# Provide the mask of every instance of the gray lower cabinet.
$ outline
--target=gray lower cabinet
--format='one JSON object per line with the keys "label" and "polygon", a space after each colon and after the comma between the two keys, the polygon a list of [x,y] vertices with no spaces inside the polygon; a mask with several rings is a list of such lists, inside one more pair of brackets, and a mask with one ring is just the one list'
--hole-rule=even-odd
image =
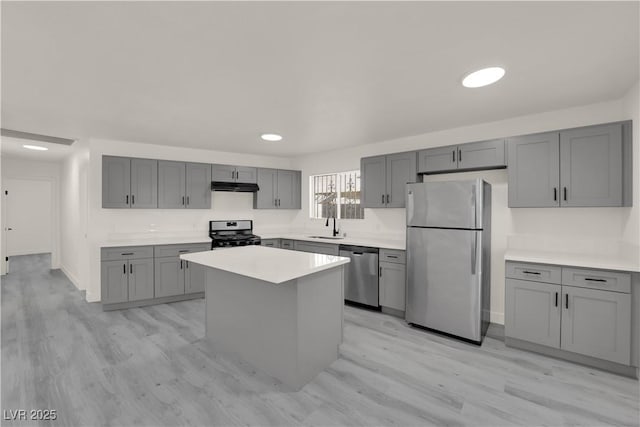
{"label": "gray lower cabinet", "polygon": [[[637,334],[632,327],[632,317],[630,273],[582,268],[511,262],[506,264],[505,315],[505,336],[508,344],[512,343],[511,338],[559,350],[552,355],[576,360],[576,355],[590,356],[579,360],[580,362],[611,369],[600,360],[626,366],[638,366],[631,358],[632,334]],[[547,283],[540,280],[545,271],[549,273],[546,280],[561,281],[561,283]]]}
{"label": "gray lower cabinet", "polygon": [[631,122],[620,122],[539,134],[508,138],[508,207],[580,207],[631,206],[632,181],[631,162]]}
{"label": "gray lower cabinet", "polygon": [[252,167],[235,166],[231,165],[213,164],[212,167],[212,181],[223,182],[255,183],[257,182],[257,169]]}
{"label": "gray lower cabinet", "polygon": [[157,208],[157,160],[110,156],[102,156],[102,208]]}
{"label": "gray lower cabinet", "polygon": [[379,305],[401,311],[405,311],[405,296],[406,292],[405,288],[406,268],[405,264],[400,264],[388,262],[379,262]]}
{"label": "gray lower cabinet", "polygon": [[119,260],[117,261],[103,261],[101,264],[101,300],[103,304],[118,303],[128,301],[128,268],[126,260]]}
{"label": "gray lower cabinet", "polygon": [[155,298],[183,296],[179,299],[188,299],[191,293],[191,298],[200,296],[204,290],[205,278],[205,270],[203,266],[179,259],[179,255],[183,253],[205,251],[209,249],[209,243],[198,243],[196,244],[148,246],[106,247],[101,249],[101,301],[105,309],[124,308],[153,304]]}
{"label": "gray lower cabinet", "polygon": [[257,183],[260,190],[254,193],[253,205],[254,209],[301,209],[301,172],[292,170],[283,170],[263,168],[257,168]]}
{"label": "gray lower cabinet", "polygon": [[184,208],[197,209],[209,209],[211,205],[211,165],[202,163],[190,163],[160,160],[158,164],[158,208],[182,209]]}
{"label": "gray lower cabinet", "polygon": [[261,246],[277,248],[280,248],[280,239],[262,239],[261,242]]}
{"label": "gray lower cabinet", "polygon": [[101,299],[103,304],[111,304],[146,299],[154,298],[154,283],[153,258],[138,259],[123,258],[118,260],[104,261],[101,262]]}
{"label": "gray lower cabinet", "polygon": [[381,156],[361,158],[361,204],[367,208],[398,208],[405,207],[405,192],[406,182],[417,182],[416,161],[416,152],[404,152]]}
{"label": "gray lower cabinet", "polygon": [[505,335],[546,346],[560,348],[560,333],[561,311],[560,303],[561,295],[561,286],[557,284],[542,283],[516,279],[505,279]]}
{"label": "gray lower cabinet", "polygon": [[287,239],[280,239],[280,248],[285,249],[294,250],[294,245],[293,240]]}
{"label": "gray lower cabinet", "polygon": [[630,294],[567,286],[562,286],[562,311],[561,349],[627,365],[630,364],[631,311],[631,298]]}
{"label": "gray lower cabinet", "polygon": [[339,246],[335,244],[322,243],[318,242],[310,242],[306,241],[294,240],[293,243],[293,249],[299,251],[331,255],[339,255]]}
{"label": "gray lower cabinet", "polygon": [[499,168],[504,168],[506,165],[505,150],[505,139],[495,139],[497,140],[482,141],[458,145],[448,146],[422,150],[418,152],[418,173],[431,173],[452,172],[466,170],[475,170]]}
{"label": "gray lower cabinet", "polygon": [[193,293],[204,292],[205,279],[206,271],[206,267],[198,264],[195,264],[189,261],[184,261],[185,269],[185,277],[184,286],[185,294],[189,294]]}
{"label": "gray lower cabinet", "polygon": [[167,257],[155,258],[154,262],[155,274],[156,278],[155,283],[155,295],[157,298],[171,296],[180,295],[185,293],[185,283],[184,262],[177,257]]}

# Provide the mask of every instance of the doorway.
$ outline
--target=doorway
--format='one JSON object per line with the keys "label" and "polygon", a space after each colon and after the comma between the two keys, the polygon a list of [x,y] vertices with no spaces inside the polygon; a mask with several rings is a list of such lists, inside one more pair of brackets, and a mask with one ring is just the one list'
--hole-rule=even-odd
{"label": "doorway", "polygon": [[[12,272],[11,258],[24,255],[41,254],[50,254],[53,250],[54,221],[53,200],[53,181],[46,179],[30,179],[8,178],[3,180],[4,188],[4,198],[3,205],[5,209],[4,234],[4,246],[3,251],[7,263],[6,268],[7,274]],[[17,263],[13,270],[23,264]]]}

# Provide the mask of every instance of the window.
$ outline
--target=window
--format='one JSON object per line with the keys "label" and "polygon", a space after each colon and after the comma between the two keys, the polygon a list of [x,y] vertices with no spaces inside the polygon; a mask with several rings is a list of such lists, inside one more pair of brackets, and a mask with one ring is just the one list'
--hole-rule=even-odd
{"label": "window", "polygon": [[311,193],[311,201],[310,218],[329,218],[334,217],[340,219],[364,219],[364,209],[360,203],[360,170],[355,171],[343,172],[330,174],[316,175],[310,177]]}

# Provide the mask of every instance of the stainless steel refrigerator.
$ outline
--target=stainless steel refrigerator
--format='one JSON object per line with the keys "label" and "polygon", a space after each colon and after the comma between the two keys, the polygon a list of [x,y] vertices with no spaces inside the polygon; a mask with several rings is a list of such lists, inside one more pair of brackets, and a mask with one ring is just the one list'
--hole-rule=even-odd
{"label": "stainless steel refrigerator", "polygon": [[407,281],[406,318],[408,322],[465,339],[480,344],[489,324],[490,282],[491,185],[480,179],[475,180],[419,183],[407,184]]}

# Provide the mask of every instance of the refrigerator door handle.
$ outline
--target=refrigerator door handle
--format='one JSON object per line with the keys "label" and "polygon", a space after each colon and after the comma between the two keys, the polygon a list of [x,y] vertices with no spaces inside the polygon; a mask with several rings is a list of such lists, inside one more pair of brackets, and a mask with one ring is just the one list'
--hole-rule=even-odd
{"label": "refrigerator door handle", "polygon": [[477,224],[477,208],[478,210],[477,201],[477,194],[476,189],[477,189],[476,185],[472,185],[472,202],[473,218],[473,227],[476,228],[482,228],[480,227],[482,226]]}
{"label": "refrigerator door handle", "polygon": [[476,265],[477,245],[477,232],[473,232],[473,240],[471,246],[471,271],[472,275],[476,275]]}

